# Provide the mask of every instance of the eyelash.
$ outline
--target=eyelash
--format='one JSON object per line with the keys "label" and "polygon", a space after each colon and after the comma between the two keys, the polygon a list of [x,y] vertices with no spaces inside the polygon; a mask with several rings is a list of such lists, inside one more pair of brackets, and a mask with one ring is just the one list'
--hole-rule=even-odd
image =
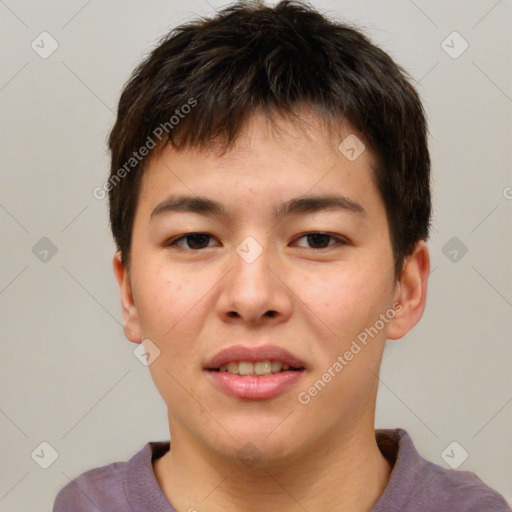
{"label": "eyelash", "polygon": [[[335,240],[335,243],[322,248],[300,247],[303,249],[307,249],[315,251],[319,251],[338,246],[348,245],[347,241],[340,237],[329,233],[323,232],[309,232],[303,234],[299,236],[296,240],[312,235],[325,235]],[[171,239],[165,243],[165,247],[172,247],[181,250],[198,252],[202,250],[206,249],[213,246],[209,246],[199,249],[190,249],[182,247],[177,245],[177,242],[184,240],[193,235],[204,235],[210,238],[216,238],[211,235],[207,233],[193,232],[182,235],[175,239]]]}

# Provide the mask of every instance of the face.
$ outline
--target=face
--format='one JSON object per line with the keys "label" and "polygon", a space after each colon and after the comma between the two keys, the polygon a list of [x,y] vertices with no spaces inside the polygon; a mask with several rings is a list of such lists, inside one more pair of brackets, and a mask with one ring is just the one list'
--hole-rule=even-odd
{"label": "face", "polygon": [[[386,338],[402,336],[421,316],[424,294],[409,308],[403,289],[417,285],[429,265],[412,256],[412,279],[402,283],[394,281],[392,249],[384,204],[372,179],[372,155],[366,149],[354,161],[338,150],[338,144],[354,131],[347,129],[334,139],[312,124],[307,134],[283,119],[276,130],[264,116],[255,115],[231,152],[224,155],[188,150],[177,153],[168,147],[148,163],[140,192],[133,228],[130,273],[114,257],[114,267],[121,288],[126,337],[137,344],[146,339],[161,352],[149,367],[153,379],[168,408],[172,439],[184,439],[222,456],[236,458],[246,443],[266,459],[300,454],[373,427],[378,371]],[[255,373],[269,367],[265,360],[286,358],[276,348],[285,350],[296,358],[299,369],[259,376],[237,375],[206,369],[220,351],[236,346],[248,351],[229,355],[236,361],[257,360],[263,363],[254,367],[230,364],[231,371]],[[217,204],[205,210],[203,202],[171,201],[179,196],[202,197]],[[304,198],[330,198],[332,202],[308,201]],[[253,352],[274,345],[273,351]]]}

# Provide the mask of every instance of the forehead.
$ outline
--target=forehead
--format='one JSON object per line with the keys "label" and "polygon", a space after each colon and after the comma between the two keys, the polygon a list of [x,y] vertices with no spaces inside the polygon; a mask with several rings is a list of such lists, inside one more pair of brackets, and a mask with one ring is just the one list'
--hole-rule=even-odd
{"label": "forehead", "polygon": [[353,211],[365,209],[363,204],[360,209],[355,205],[372,201],[371,196],[378,201],[379,195],[374,183],[374,156],[364,143],[362,137],[346,123],[341,123],[332,130],[313,116],[303,118],[305,123],[299,124],[281,117],[277,119],[258,114],[251,116],[231,148],[224,152],[222,146],[213,146],[208,150],[188,148],[176,152],[170,144],[157,153],[147,162],[138,198],[153,212],[171,193],[178,192],[182,196],[216,197],[220,203],[241,205],[263,201],[278,214],[286,210],[285,199],[301,196],[333,196],[336,191],[346,199],[346,205],[352,202]]}

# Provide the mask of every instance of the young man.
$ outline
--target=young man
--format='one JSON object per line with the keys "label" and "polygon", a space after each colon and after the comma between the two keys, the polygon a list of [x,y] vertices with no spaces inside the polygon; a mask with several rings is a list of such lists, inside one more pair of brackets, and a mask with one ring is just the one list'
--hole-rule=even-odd
{"label": "young man", "polygon": [[54,512],[109,511],[220,511],[453,512],[510,511],[504,499],[472,473],[445,469],[421,458],[405,430],[374,430],[374,419],[379,370],[386,339],[401,339],[420,319],[424,310],[430,264],[427,243],[431,207],[426,122],[421,102],[403,70],[355,29],[328,20],[305,4],[285,1],[272,8],[248,1],[227,8],[215,17],[176,28],[136,70],[121,95],[117,120],[109,139],[112,156],[111,179],[98,193],[109,191],[111,225],[118,249],[112,264],[120,287],[126,338],[143,344],[152,377],[167,407],[172,442],[149,442],[129,461],[93,469],[79,476],[58,493]]}

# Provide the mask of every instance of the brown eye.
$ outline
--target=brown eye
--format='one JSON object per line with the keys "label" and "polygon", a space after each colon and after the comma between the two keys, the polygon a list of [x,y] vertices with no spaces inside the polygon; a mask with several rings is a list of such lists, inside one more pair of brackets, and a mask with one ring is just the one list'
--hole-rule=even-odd
{"label": "brown eye", "polygon": [[[203,233],[189,233],[191,234],[184,235],[168,243],[167,246],[175,246],[183,249],[198,250],[211,246],[212,245],[208,245],[208,240],[213,238],[211,235]],[[183,247],[182,243],[185,242],[188,246]]]}
{"label": "brown eye", "polygon": [[[318,232],[316,233],[310,233],[303,235],[296,240],[299,240],[305,238],[310,246],[305,248],[316,249],[322,249],[336,245],[343,245],[347,243],[344,240],[336,236],[325,233]],[[334,243],[329,243],[330,238],[334,240]],[[305,246],[299,245],[301,247]]]}

